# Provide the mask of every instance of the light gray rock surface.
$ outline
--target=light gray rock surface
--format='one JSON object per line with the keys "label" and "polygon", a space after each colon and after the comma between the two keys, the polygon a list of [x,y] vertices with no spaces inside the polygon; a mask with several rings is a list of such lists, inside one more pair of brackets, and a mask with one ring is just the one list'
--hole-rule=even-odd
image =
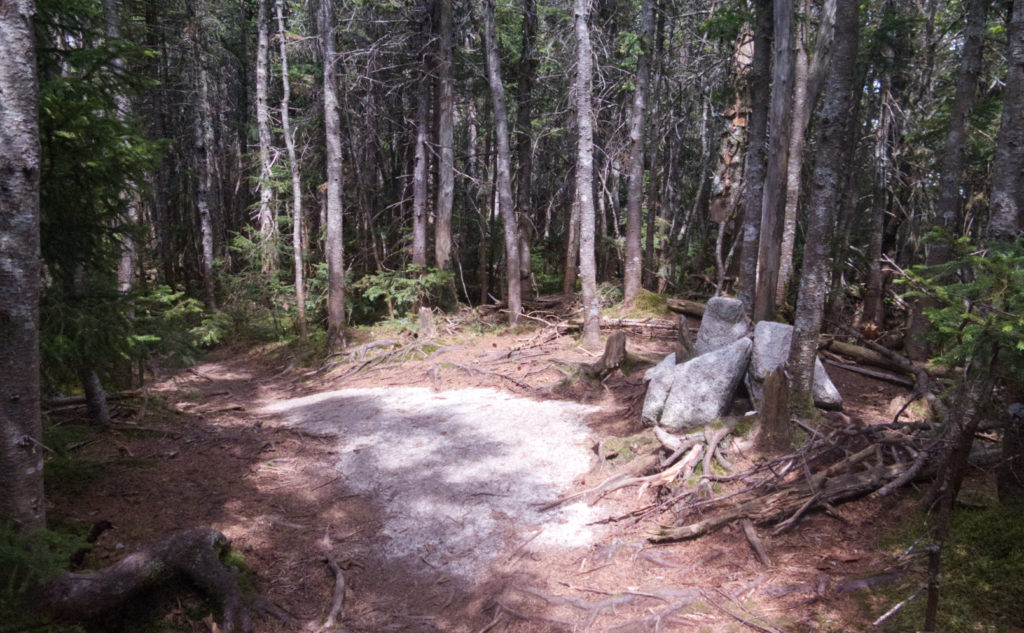
{"label": "light gray rock surface", "polygon": [[676,353],[672,353],[645,373],[644,380],[649,381],[642,411],[642,423],[646,426],[656,425],[660,417],[674,377],[673,373],[676,366]]}
{"label": "light gray rock surface", "polygon": [[[754,328],[754,337],[752,354],[748,373],[747,386],[755,403],[759,405],[763,393],[762,384],[769,373],[788,360],[792,340],[793,326],[784,323],[761,321]],[[842,397],[830,378],[820,359],[816,359],[814,372],[813,395],[816,405],[826,407],[838,407],[842,405]]]}
{"label": "light gray rock surface", "polygon": [[744,311],[742,303],[739,299],[724,297],[714,297],[707,302],[706,307],[697,336],[694,348],[695,353],[699,356],[729,345],[735,341],[748,335],[750,331],[749,320]]}
{"label": "light gray rock surface", "polygon": [[752,343],[749,338],[744,337],[724,347],[701,355],[675,367],[673,371],[673,380],[658,425],[673,431],[685,430],[706,424],[726,413],[735,391],[747,368],[751,353]]}

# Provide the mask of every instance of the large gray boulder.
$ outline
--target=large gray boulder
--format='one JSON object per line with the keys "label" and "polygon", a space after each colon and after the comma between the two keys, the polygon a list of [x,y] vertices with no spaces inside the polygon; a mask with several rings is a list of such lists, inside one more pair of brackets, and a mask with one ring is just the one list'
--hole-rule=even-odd
{"label": "large gray boulder", "polygon": [[673,380],[673,371],[676,366],[676,354],[672,353],[645,373],[644,380],[648,382],[647,392],[644,401],[642,413],[642,423],[646,426],[652,426],[656,425],[660,417]]}
{"label": "large gray boulder", "polygon": [[[748,390],[755,403],[759,405],[763,392],[763,382],[769,373],[788,360],[792,340],[793,326],[784,323],[761,321],[754,328],[754,341],[747,382]],[[842,407],[842,397],[833,383],[820,359],[816,359],[813,380],[813,396],[816,405],[829,408]]]}
{"label": "large gray boulder", "polygon": [[673,431],[683,431],[709,423],[726,413],[736,389],[746,370],[751,355],[752,341],[744,337],[724,347],[701,355],[675,367],[673,371],[673,380],[658,425]]}
{"label": "large gray boulder", "polygon": [[694,351],[698,356],[724,347],[749,334],[750,328],[750,323],[744,310],[742,302],[738,299],[725,297],[714,297],[708,301],[701,322],[694,347]]}

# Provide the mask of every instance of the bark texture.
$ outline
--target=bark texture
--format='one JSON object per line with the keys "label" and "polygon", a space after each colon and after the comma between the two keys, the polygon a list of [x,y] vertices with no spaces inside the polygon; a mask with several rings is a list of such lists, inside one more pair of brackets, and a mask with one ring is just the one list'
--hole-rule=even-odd
{"label": "bark texture", "polygon": [[452,66],[452,0],[439,0],[438,81],[438,149],[439,153],[437,199],[435,234],[435,264],[438,269],[447,270],[451,268],[452,237],[451,233],[454,196],[454,108]]}
{"label": "bark texture", "polygon": [[296,325],[299,332],[300,340],[305,341],[307,337],[307,330],[304,265],[304,252],[302,235],[304,222],[300,165],[296,154],[295,139],[291,129],[289,106],[290,96],[290,83],[287,44],[287,33],[285,26],[283,0],[275,0],[276,17],[278,26],[282,88],[281,103],[281,124],[287,152],[292,190],[292,238],[294,277],[294,291],[296,306]]}
{"label": "bark texture", "polygon": [[325,250],[328,267],[328,297],[327,302],[328,316],[328,348],[333,351],[341,349],[345,343],[344,327],[345,323],[345,284],[343,227],[341,191],[342,183],[342,152],[338,97],[338,81],[335,67],[336,57],[334,35],[334,10],[332,0],[321,0],[317,17],[323,61],[323,90],[326,148],[326,237]]}
{"label": "bark texture", "polygon": [[261,242],[260,247],[262,272],[269,274],[277,268],[276,220],[271,203],[273,194],[272,183],[272,142],[269,97],[269,0],[257,0],[257,46],[256,69],[256,112],[259,149],[260,173],[258,184],[259,195],[258,220]]}
{"label": "bark texture", "polygon": [[771,89],[769,152],[762,201],[762,212],[758,251],[757,276],[753,315],[753,321],[772,319],[776,310],[776,291],[778,283],[784,220],[786,180],[792,113],[791,102],[794,70],[792,42],[793,0],[773,0],[774,39],[773,46],[773,77]]}
{"label": "bark texture", "polygon": [[743,216],[740,234],[740,255],[737,294],[749,314],[753,311],[757,274],[758,244],[761,227],[761,214],[767,158],[766,149],[770,86],[770,41],[772,30],[771,0],[759,0],[756,4],[757,21],[755,29],[750,91],[751,110],[747,136],[748,144],[744,179]]}
{"label": "bark texture", "polygon": [[654,0],[644,0],[641,7],[640,27],[641,52],[637,61],[636,85],[630,118],[630,130],[629,134],[630,152],[628,172],[624,274],[623,281],[623,301],[629,303],[639,294],[641,288],[643,263],[640,238],[642,215],[644,167],[646,140],[645,132],[646,122],[646,104],[650,70],[650,59],[654,33]]}
{"label": "bark texture", "polygon": [[493,104],[496,146],[496,175],[499,212],[503,221],[509,315],[510,324],[516,324],[521,310],[521,290],[519,256],[519,234],[511,187],[511,154],[509,141],[508,118],[504,87],[502,82],[495,30],[493,0],[486,0],[484,4],[485,32],[485,43],[488,77]]}
{"label": "bark texture", "polygon": [[0,515],[18,529],[35,530],[45,526],[39,397],[39,297],[41,280],[39,229],[39,168],[40,154],[37,117],[38,87],[35,70],[32,22],[36,5],[30,0],[6,0],[0,4],[0,289],[0,390]]}
{"label": "bark texture", "polygon": [[1001,124],[992,168],[991,213],[989,232],[993,239],[1007,241],[1014,239],[1024,227],[1024,152],[1024,0],[1014,0],[1008,25],[1008,67]]}
{"label": "bark texture", "polygon": [[834,211],[842,182],[844,146],[853,96],[854,71],[859,35],[859,4],[854,2],[839,2],[836,19],[836,51],[828,77],[825,99],[818,117],[816,145],[817,151],[808,207],[808,228],[792,343],[788,364],[791,381],[791,404],[797,408],[813,406],[812,390],[814,367],[826,293],[828,287],[829,247],[834,227]]}
{"label": "bark texture", "polygon": [[577,50],[577,72],[574,85],[578,135],[577,146],[575,203],[579,210],[580,224],[580,271],[584,322],[583,341],[585,346],[595,348],[600,345],[600,306],[597,294],[595,244],[595,210],[593,194],[593,115],[591,98],[593,66],[593,57],[589,26],[591,0],[574,0],[574,27]]}

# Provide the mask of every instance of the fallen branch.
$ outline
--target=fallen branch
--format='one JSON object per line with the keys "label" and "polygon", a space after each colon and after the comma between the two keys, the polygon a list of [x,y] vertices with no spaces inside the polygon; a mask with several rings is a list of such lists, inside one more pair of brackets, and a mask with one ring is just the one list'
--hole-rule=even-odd
{"label": "fallen branch", "polygon": [[745,536],[748,542],[762,564],[766,567],[773,567],[772,563],[763,544],[756,531],[756,529],[750,519],[744,518],[740,522],[742,528]]}
{"label": "fallen branch", "polygon": [[915,382],[904,377],[878,371],[867,369],[856,365],[852,365],[831,360],[826,358],[824,362],[829,365],[845,370],[896,384],[910,388],[914,387]]}

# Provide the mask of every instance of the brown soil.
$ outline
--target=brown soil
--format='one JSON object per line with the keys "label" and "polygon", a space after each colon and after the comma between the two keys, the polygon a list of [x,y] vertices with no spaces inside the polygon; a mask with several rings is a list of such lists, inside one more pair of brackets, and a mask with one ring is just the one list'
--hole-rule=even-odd
{"label": "brown soil", "polygon": [[[346,377],[353,363],[340,364],[324,372],[294,367],[283,353],[218,350],[199,366],[158,377],[143,401],[121,408],[119,430],[95,434],[87,443],[72,448],[75,457],[93,466],[87,480],[59,484],[47,494],[51,519],[89,523],[108,519],[116,527],[102,535],[86,564],[97,568],[173,532],[209,525],[227,534],[250,568],[255,590],[314,630],[326,615],[336,581],[323,559],[328,551],[342,563],[347,587],[340,627],[347,631],[560,631],[589,630],[800,631],[863,630],[891,605],[862,592],[852,598],[844,582],[883,575],[894,562],[894,553],[879,549],[879,537],[892,527],[892,517],[911,514],[912,498],[864,499],[840,505],[838,518],[814,512],[778,536],[759,530],[774,567],[762,567],[737,525],[692,541],[654,545],[645,540],[657,522],[622,520],[610,523],[600,543],[559,549],[535,548],[527,538],[513,548],[501,543],[489,573],[472,581],[433,568],[429,561],[392,560],[377,552],[386,500],[366,498],[338,478],[335,440],[283,425],[259,410],[266,403],[347,387],[424,386],[447,392],[466,387],[491,387],[534,398],[584,401],[600,409],[586,420],[596,437],[639,432],[638,412],[644,390],[641,367],[626,375],[615,373],[601,385],[559,386],[572,363],[591,362],[597,357],[578,348],[575,340],[546,328],[512,334],[442,335],[453,347],[431,358],[380,365]],[[887,405],[907,390],[838,369],[829,369],[846,401],[846,414],[870,424],[888,420]],[[651,503],[655,491],[630,487],[608,495],[596,506],[610,518]],[[210,630],[179,596],[158,606],[175,630]],[[672,341],[632,336],[630,353],[664,354]],[[258,630],[274,633],[299,629],[273,619],[258,623]],[[602,475],[581,473],[578,490],[594,484]],[[689,606],[669,614],[669,607],[685,603]],[[65,412],[57,421],[76,421]]]}

